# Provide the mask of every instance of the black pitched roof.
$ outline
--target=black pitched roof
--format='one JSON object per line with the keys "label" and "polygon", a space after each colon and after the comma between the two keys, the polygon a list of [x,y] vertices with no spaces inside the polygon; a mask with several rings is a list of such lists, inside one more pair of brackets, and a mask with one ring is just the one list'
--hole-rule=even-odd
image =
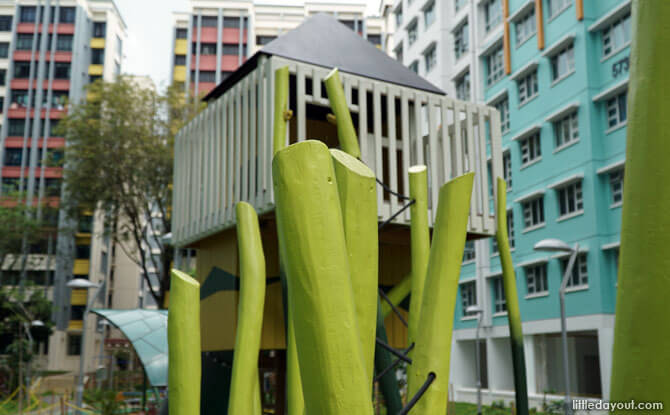
{"label": "black pitched roof", "polygon": [[353,31],[327,14],[316,14],[293,30],[279,37],[266,45],[205,97],[206,101],[217,98],[255,68],[260,55],[276,56],[329,68],[337,68],[343,72],[439,94],[444,95],[443,91],[390,57]]}

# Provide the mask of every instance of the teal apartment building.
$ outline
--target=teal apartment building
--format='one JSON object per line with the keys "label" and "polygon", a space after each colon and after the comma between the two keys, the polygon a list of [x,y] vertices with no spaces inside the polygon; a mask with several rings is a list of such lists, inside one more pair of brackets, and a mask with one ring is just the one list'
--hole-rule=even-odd
{"label": "teal apartment building", "polygon": [[[476,50],[481,96],[486,103],[499,109],[502,121],[504,178],[508,185],[507,202],[508,233],[512,244],[523,327],[529,393],[532,406],[558,398],[565,391],[561,353],[559,289],[569,256],[534,251],[533,246],[545,238],[558,238],[572,245],[579,243],[579,254],[569,281],[566,299],[571,395],[608,398],[615,308],[626,133],[628,76],[631,33],[631,2],[624,0],[510,0],[506,14],[504,1],[484,1],[477,3],[504,8],[500,18],[501,32]],[[468,314],[467,307],[476,304],[482,308],[481,351],[481,376],[485,400],[512,400],[514,387],[506,306],[501,277],[501,266],[494,240],[468,243],[464,257],[456,312],[452,377],[457,400],[473,400],[476,388],[475,339],[476,316]],[[505,32],[509,33],[509,47],[505,48]]]}

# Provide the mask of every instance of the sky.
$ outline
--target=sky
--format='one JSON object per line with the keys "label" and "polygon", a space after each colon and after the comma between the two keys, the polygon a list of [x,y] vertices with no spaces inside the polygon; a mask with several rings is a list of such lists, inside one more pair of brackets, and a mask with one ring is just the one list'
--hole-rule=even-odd
{"label": "sky", "polygon": [[[188,0],[115,0],[118,7],[128,27],[128,39],[124,46],[124,59],[121,70],[126,74],[150,76],[160,90],[168,85],[170,78],[170,64],[171,60],[173,11],[188,11]],[[368,3],[368,12],[375,14],[379,5],[379,0],[360,0]],[[287,4],[295,3],[295,0],[286,0]]]}

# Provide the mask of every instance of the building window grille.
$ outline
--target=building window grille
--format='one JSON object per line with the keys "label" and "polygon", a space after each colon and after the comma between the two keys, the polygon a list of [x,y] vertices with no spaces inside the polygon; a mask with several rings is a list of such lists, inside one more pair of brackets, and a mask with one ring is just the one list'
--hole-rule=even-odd
{"label": "building window grille", "polygon": [[524,268],[526,279],[527,294],[531,295],[536,294],[540,294],[548,292],[547,269],[547,264],[545,263],[536,265],[528,266]]}
{"label": "building window grille", "polygon": [[541,157],[541,137],[540,132],[537,132],[521,140],[520,139],[521,159],[521,166],[524,167],[534,162],[538,161]]}
{"label": "building window grille", "polygon": [[540,226],[545,223],[544,212],[544,205],[543,196],[535,198],[522,203],[522,207],[524,220],[524,225],[525,229],[529,229]]}

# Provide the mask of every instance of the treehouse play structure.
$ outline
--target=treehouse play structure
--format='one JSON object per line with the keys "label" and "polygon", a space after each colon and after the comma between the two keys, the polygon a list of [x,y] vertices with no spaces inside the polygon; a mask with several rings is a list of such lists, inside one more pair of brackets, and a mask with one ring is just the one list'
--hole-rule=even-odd
{"label": "treehouse play structure", "polygon": [[[278,414],[372,414],[372,384],[377,381],[389,413],[438,414],[446,413],[452,321],[465,240],[492,237],[505,226],[505,195],[504,183],[493,179],[502,176],[500,121],[496,109],[453,99],[382,52],[331,17],[319,14],[262,48],[206,97],[207,108],[178,134],[175,150],[173,244],[198,250],[195,278],[174,270],[169,310],[170,414],[261,414],[260,366],[272,369],[276,385],[274,411]],[[506,269],[506,288],[513,341],[521,336],[513,269],[510,260]],[[407,397],[400,396],[395,370],[401,360],[408,364]],[[512,348],[520,373],[524,374],[522,342]],[[509,249],[504,232],[496,234],[502,254]],[[528,412],[521,392],[516,404],[520,413]]]}

